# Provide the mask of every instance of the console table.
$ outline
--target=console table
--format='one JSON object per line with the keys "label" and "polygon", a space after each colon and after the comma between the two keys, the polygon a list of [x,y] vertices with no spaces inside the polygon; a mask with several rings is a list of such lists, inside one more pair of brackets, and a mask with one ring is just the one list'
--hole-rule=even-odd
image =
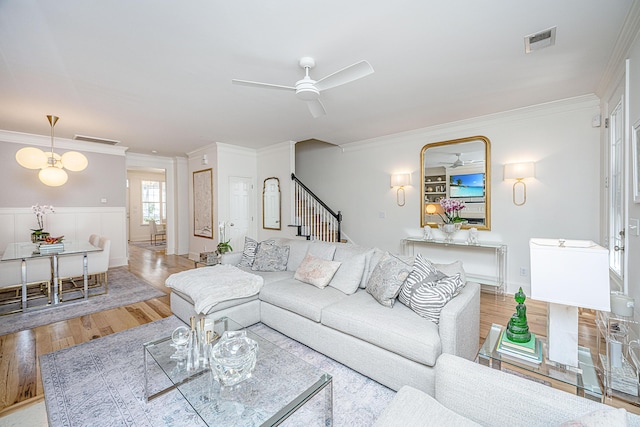
{"label": "console table", "polygon": [[[455,241],[446,243],[442,240],[426,240],[421,237],[408,237],[403,240],[403,253],[415,255],[415,245],[422,245],[437,249],[439,257],[428,257],[435,262],[445,263],[460,259],[463,263],[467,278],[480,284],[493,287],[496,295],[504,295],[507,272],[507,245],[500,242],[480,242],[476,244]],[[483,254],[487,259],[483,259],[476,265],[463,259],[464,255],[471,257],[476,257]]]}

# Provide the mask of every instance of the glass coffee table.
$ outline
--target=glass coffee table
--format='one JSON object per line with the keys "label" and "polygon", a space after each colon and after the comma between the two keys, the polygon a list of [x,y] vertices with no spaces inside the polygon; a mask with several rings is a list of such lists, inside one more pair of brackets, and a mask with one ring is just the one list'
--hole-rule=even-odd
{"label": "glass coffee table", "polygon": [[[310,416],[318,416],[320,425],[331,426],[333,421],[332,386],[332,376],[302,360],[248,329],[247,336],[257,342],[259,346],[256,368],[250,378],[234,386],[221,386],[214,378],[210,368],[201,368],[192,372],[186,372],[185,363],[170,358],[175,352],[169,332],[167,337],[144,344],[145,398],[149,400],[176,388],[205,423],[210,426],[239,425],[272,426],[278,425],[301,408],[316,395],[324,393],[323,400],[314,399],[315,406],[309,409]],[[228,318],[221,318],[214,322],[213,329],[220,337],[225,330],[241,330],[245,328]],[[152,375],[165,375],[170,381],[170,386],[153,390],[149,383]],[[162,373],[158,374],[158,366]]]}
{"label": "glass coffee table", "polygon": [[576,394],[598,401],[602,401],[603,395],[597,376],[595,367],[590,350],[585,347],[579,347],[579,367],[571,367],[555,364],[546,359],[547,351],[546,337],[538,337],[543,345],[543,361],[538,365],[534,364],[501,354],[496,348],[504,326],[497,324],[492,324],[488,334],[478,353],[478,363],[497,369],[503,370],[505,368],[544,380],[550,381],[553,385],[566,390],[575,390]]}

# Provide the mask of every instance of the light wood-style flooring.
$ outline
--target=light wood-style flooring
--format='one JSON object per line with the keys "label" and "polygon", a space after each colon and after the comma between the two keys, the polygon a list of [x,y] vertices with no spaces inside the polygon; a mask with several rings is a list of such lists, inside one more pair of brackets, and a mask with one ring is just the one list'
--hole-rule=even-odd
{"label": "light wood-style flooring", "polygon": [[[71,346],[157,320],[171,315],[169,304],[169,289],[164,286],[165,279],[171,274],[194,267],[194,262],[183,257],[171,255],[167,256],[162,252],[156,252],[129,245],[129,270],[168,294],[158,298],[39,327],[31,330],[0,336],[0,383],[5,386],[0,388],[0,416],[41,400],[44,398],[39,366],[39,355]],[[488,332],[492,323],[505,323],[514,311],[516,303],[509,296],[505,299],[495,298],[493,294],[483,292],[481,298],[480,332],[481,342]],[[529,324],[533,333],[546,336],[546,304],[537,301],[527,300],[527,312]],[[596,335],[593,313],[583,312],[580,317],[580,344],[595,347]],[[616,406],[623,406],[636,413],[640,413],[640,409],[615,400],[610,403]]]}

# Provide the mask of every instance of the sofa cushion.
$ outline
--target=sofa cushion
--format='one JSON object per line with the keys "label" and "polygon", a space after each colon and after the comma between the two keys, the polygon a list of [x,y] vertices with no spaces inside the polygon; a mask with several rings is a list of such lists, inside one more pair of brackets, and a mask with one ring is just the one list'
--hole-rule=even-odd
{"label": "sofa cushion", "polygon": [[237,267],[244,271],[261,276],[263,280],[264,285],[282,280],[288,279],[292,279],[294,274],[293,272],[285,271],[272,272],[254,271],[249,267]]}
{"label": "sofa cushion", "polygon": [[435,282],[423,281],[424,282],[406,283],[403,285],[398,298],[400,302],[408,307],[419,315],[438,324],[442,308],[454,297],[458,294],[459,289],[464,286],[459,273],[451,277],[445,277]]}
{"label": "sofa cushion", "polygon": [[411,271],[412,265],[393,255],[387,252],[382,258],[373,271],[367,283],[366,290],[381,304],[386,307],[392,308],[403,283]]}
{"label": "sofa cushion", "polygon": [[321,241],[312,241],[308,246],[306,254],[310,254],[316,257],[321,258],[327,260],[333,260],[336,249],[336,246],[333,244]]}
{"label": "sofa cushion", "polygon": [[627,418],[627,411],[623,408],[613,409],[615,408],[607,408],[594,411],[584,415],[574,420],[568,421],[561,424],[561,427],[624,427],[628,425]]}
{"label": "sofa cushion", "polygon": [[436,426],[450,426],[465,427],[480,426],[480,425],[452,411],[424,392],[408,386],[403,386],[375,422],[374,427],[413,427]]}
{"label": "sofa cushion", "polygon": [[447,264],[433,263],[437,270],[447,276],[454,276],[459,273],[464,284],[466,282],[466,275],[463,267],[463,263],[460,261],[455,261],[455,262]]}
{"label": "sofa cushion", "polygon": [[371,255],[372,251],[354,253],[350,256],[341,259],[341,264],[335,275],[329,283],[329,286],[336,288],[348,295],[353,294],[358,289],[363,277],[368,255]]}
{"label": "sofa cushion", "polygon": [[287,262],[287,271],[295,272],[301,263],[305,256],[311,243],[308,240],[300,238],[296,239],[281,238],[276,240],[276,244],[285,245],[290,247],[289,258]]}
{"label": "sofa cushion", "polygon": [[258,244],[254,262],[251,268],[254,271],[285,271],[287,268],[287,263],[289,256],[290,249],[289,246],[280,246],[269,241],[263,241]]}
{"label": "sofa cushion", "polygon": [[[375,345],[420,363],[430,366],[434,366],[441,351],[441,343],[438,326],[434,323],[417,315],[403,304],[396,304],[392,309],[382,306],[364,290],[359,290],[354,294],[344,298],[338,302],[325,308],[322,314],[322,324],[326,326]],[[266,290],[264,286],[262,293]],[[325,291],[332,288],[328,287]]]}
{"label": "sofa cushion", "polygon": [[307,318],[316,322],[320,322],[324,308],[333,304],[345,298],[349,298],[343,293],[334,288],[328,287],[321,289],[311,285],[303,283],[294,279],[288,279],[271,283],[263,286],[260,295],[260,300],[265,302],[290,311]]}
{"label": "sofa cushion", "polygon": [[[361,278],[359,286],[364,289],[366,286],[367,281],[371,272],[370,267],[375,250],[375,249],[360,246],[349,243],[336,243],[336,250],[333,260],[344,262],[356,255],[363,254],[365,255],[365,266]],[[381,251],[377,250],[380,254],[380,258],[382,254]],[[379,260],[379,256],[376,262]]]}
{"label": "sofa cushion", "polygon": [[244,247],[241,258],[240,262],[238,264],[239,267],[251,267],[253,264],[255,259],[258,242],[251,238],[245,236]]}
{"label": "sofa cushion", "polygon": [[294,277],[296,280],[313,285],[321,289],[327,286],[340,266],[341,263],[336,261],[332,261],[315,256],[308,252],[303,261],[296,271]]}

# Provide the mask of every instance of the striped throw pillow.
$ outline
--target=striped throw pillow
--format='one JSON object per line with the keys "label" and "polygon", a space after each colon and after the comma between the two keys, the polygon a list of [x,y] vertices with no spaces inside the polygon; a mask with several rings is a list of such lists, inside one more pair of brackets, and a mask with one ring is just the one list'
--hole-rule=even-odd
{"label": "striped throw pillow", "polygon": [[435,282],[445,277],[445,274],[439,271],[432,262],[427,259],[420,253],[418,253],[415,258],[412,270],[405,281],[403,286],[408,286],[406,285],[414,286],[418,283],[423,282]]}
{"label": "striped throw pillow", "polygon": [[241,258],[240,262],[239,262],[238,266],[248,267],[252,267],[254,262],[258,243],[257,241],[249,237],[245,237],[244,248]]}
{"label": "striped throw pillow", "polygon": [[459,273],[454,276],[445,277],[435,282],[419,282],[412,284],[405,283],[401,290],[398,298],[400,302],[408,307],[419,315],[432,321],[438,325],[442,309],[451,299],[457,295],[464,284]]}

